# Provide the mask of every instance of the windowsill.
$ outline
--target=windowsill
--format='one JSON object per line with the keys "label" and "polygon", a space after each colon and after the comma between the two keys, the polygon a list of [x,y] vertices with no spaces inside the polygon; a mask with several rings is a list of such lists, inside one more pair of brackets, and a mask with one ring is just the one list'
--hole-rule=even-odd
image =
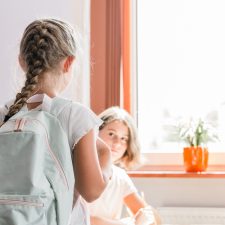
{"label": "windowsill", "polygon": [[128,171],[128,175],[133,178],[190,178],[225,178],[225,152],[217,152],[209,153],[209,158],[207,171],[203,172],[193,173],[185,172],[183,162],[183,153],[164,153],[142,153],[142,166],[136,170]]}
{"label": "windowsill", "polygon": [[129,171],[128,170],[128,175],[133,178],[225,178],[225,165],[212,165],[207,168],[207,171],[203,172],[195,172],[191,173],[189,172],[185,172],[183,166],[179,165],[169,165],[171,166],[165,165],[145,165],[137,170]]}

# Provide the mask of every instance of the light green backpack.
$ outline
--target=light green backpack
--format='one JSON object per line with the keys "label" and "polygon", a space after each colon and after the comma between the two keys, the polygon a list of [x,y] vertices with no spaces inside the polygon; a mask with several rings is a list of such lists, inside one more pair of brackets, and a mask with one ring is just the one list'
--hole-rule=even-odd
{"label": "light green backpack", "polygon": [[0,225],[67,225],[72,209],[74,182],[74,176],[70,149],[67,136],[62,127],[59,120],[56,117],[65,106],[72,103],[70,101],[59,98],[54,98],[49,112],[43,111],[24,111],[22,110],[5,123],[0,129]]}

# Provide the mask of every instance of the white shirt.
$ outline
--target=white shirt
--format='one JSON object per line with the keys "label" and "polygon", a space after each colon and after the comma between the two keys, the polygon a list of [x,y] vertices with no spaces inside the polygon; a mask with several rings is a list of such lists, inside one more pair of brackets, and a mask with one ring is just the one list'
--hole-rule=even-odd
{"label": "white shirt", "polygon": [[90,211],[91,216],[103,217],[113,219],[120,219],[122,211],[124,198],[130,194],[133,193],[137,192],[137,190],[132,181],[127,174],[126,171],[116,166],[113,166],[113,173],[112,177],[104,191],[98,199],[93,202],[88,204]]}

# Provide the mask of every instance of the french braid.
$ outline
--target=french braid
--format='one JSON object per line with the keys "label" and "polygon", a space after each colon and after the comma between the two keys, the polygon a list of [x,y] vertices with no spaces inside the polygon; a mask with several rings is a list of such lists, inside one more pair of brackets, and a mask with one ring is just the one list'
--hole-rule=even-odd
{"label": "french braid", "polygon": [[17,113],[26,103],[29,97],[31,97],[38,89],[39,82],[43,74],[47,71],[55,69],[60,61],[64,58],[70,56],[75,56],[76,48],[75,44],[75,40],[73,36],[73,31],[69,24],[59,20],[53,19],[44,19],[40,20],[37,20],[33,22],[26,28],[21,41],[20,48],[20,58],[24,61],[26,69],[26,80],[24,85],[21,90],[21,92],[17,93],[14,103],[11,105],[7,114],[5,117],[4,122]]}

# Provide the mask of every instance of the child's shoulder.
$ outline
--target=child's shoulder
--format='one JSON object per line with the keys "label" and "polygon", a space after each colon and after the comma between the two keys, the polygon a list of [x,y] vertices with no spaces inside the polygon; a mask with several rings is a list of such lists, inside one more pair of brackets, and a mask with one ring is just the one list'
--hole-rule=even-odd
{"label": "child's shoulder", "polygon": [[114,165],[113,168],[112,184],[113,182],[115,186],[119,185],[123,190],[131,190],[131,192],[135,192],[136,190],[136,189],[131,179],[128,175],[126,171],[125,169],[124,171],[124,169]]}
{"label": "child's shoulder", "polygon": [[73,141],[79,139],[81,134],[82,134],[82,136],[87,133],[87,131],[91,130],[91,129],[95,128],[97,132],[99,126],[102,124],[102,120],[90,109],[81,103],[66,99],[56,97],[60,100],[65,101],[65,106],[58,115],[58,118],[66,123],[68,128],[69,133],[73,134],[73,138],[72,136]]}
{"label": "child's shoulder", "polygon": [[78,102],[66,99],[63,100],[66,101],[70,102],[71,103],[66,105],[64,112],[65,110],[65,114],[69,114],[69,118],[72,120],[75,119],[79,121],[83,121],[84,120],[88,123],[93,122],[93,123],[98,125],[102,124],[102,120],[89,108],[83,104]]}
{"label": "child's shoulder", "polygon": [[119,167],[120,166],[113,165],[113,175],[121,179],[127,178],[128,176],[125,170],[124,169]]}
{"label": "child's shoulder", "polygon": [[67,109],[71,110],[71,113],[86,113],[84,112],[91,114],[95,114],[91,111],[92,110],[83,104],[79,102],[73,101],[73,100],[61,97],[55,97],[53,101],[56,104],[58,104],[60,101],[64,103],[65,105],[65,109]]}

